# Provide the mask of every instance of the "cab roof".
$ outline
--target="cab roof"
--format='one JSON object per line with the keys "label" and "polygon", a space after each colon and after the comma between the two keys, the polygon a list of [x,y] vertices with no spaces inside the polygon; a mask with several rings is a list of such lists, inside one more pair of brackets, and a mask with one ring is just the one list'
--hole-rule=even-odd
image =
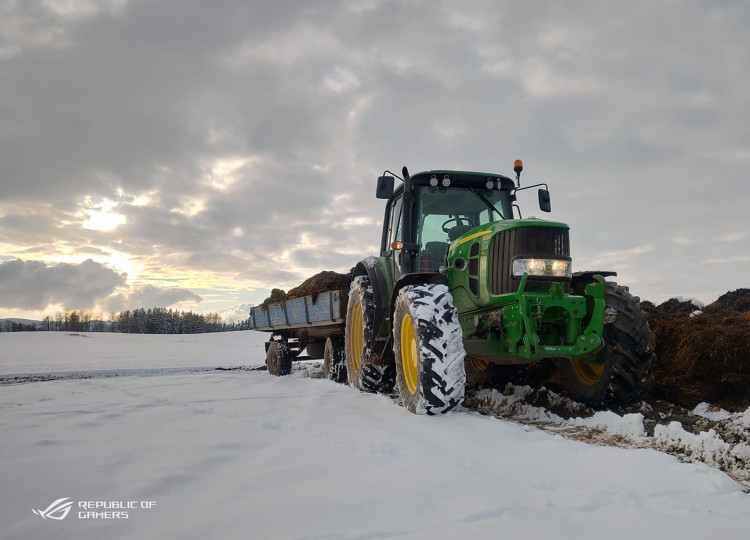
{"label": "cab roof", "polygon": [[452,187],[471,187],[480,188],[484,187],[488,179],[500,182],[501,189],[506,190],[514,190],[515,184],[513,180],[506,176],[494,173],[467,171],[443,170],[432,170],[428,171],[424,171],[411,175],[411,181],[417,185],[428,185],[431,177],[436,176],[439,181],[446,175],[450,178]]}

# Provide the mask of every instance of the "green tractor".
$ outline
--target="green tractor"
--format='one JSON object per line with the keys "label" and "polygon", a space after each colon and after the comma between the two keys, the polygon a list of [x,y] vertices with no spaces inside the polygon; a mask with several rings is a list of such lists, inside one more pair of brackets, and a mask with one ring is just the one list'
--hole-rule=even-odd
{"label": "green tractor", "polygon": [[[572,272],[568,225],[532,218],[522,219],[515,203],[518,191],[538,187],[540,210],[550,212],[550,198],[546,183],[520,188],[521,161],[515,162],[516,180],[497,174],[441,170],[410,175],[405,166],[400,177],[388,170],[377,181],[376,197],[387,200],[379,257],[368,257],[355,266],[347,304],[343,351],[333,359],[353,387],[372,392],[391,392],[395,383],[405,407],[416,414],[444,414],[463,401],[467,371],[479,372],[494,365],[522,365],[551,359],[558,362],[563,380],[573,398],[598,408],[635,402],[644,394],[654,360],[654,337],[638,302],[626,289],[604,279],[615,272]],[[396,177],[403,182],[394,188]]]}

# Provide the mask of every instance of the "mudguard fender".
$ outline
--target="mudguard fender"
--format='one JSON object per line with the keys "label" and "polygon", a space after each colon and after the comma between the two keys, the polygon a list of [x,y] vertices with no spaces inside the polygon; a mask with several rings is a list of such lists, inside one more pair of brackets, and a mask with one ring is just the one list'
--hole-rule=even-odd
{"label": "mudguard fender", "polygon": [[369,257],[357,263],[352,272],[353,277],[362,276],[367,276],[373,289],[373,297],[375,304],[374,327],[378,329],[373,335],[373,352],[382,354],[383,343],[390,334],[390,322],[391,296],[393,288],[393,277],[389,259],[384,257]]}

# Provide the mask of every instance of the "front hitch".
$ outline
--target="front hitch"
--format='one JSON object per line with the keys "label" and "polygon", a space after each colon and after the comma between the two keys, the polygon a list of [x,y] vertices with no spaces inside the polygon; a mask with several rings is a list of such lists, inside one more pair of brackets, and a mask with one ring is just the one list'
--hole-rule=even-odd
{"label": "front hitch", "polygon": [[[573,358],[588,358],[603,347],[603,329],[606,317],[612,317],[606,313],[605,299],[606,283],[602,276],[594,276],[594,281],[585,288],[585,297],[565,294],[563,286],[559,283],[552,283],[547,294],[525,292],[528,275],[524,273],[515,296],[517,301],[503,309],[502,322],[507,342],[508,352],[512,355],[534,360],[556,357]],[[557,343],[549,343],[542,339],[541,332],[544,323],[564,324],[564,334]],[[593,305],[590,313],[586,313],[590,298]],[[588,318],[588,322],[583,329],[583,320]]]}

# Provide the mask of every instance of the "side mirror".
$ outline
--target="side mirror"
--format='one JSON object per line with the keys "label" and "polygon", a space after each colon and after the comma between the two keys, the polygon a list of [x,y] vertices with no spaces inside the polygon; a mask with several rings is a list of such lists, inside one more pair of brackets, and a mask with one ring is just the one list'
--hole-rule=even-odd
{"label": "side mirror", "polygon": [[393,196],[394,190],[394,176],[382,176],[378,178],[376,189],[376,197],[379,199],[389,199]]}
{"label": "side mirror", "polygon": [[539,206],[541,211],[546,212],[551,212],[551,203],[549,191],[545,189],[539,189],[538,192]]}

